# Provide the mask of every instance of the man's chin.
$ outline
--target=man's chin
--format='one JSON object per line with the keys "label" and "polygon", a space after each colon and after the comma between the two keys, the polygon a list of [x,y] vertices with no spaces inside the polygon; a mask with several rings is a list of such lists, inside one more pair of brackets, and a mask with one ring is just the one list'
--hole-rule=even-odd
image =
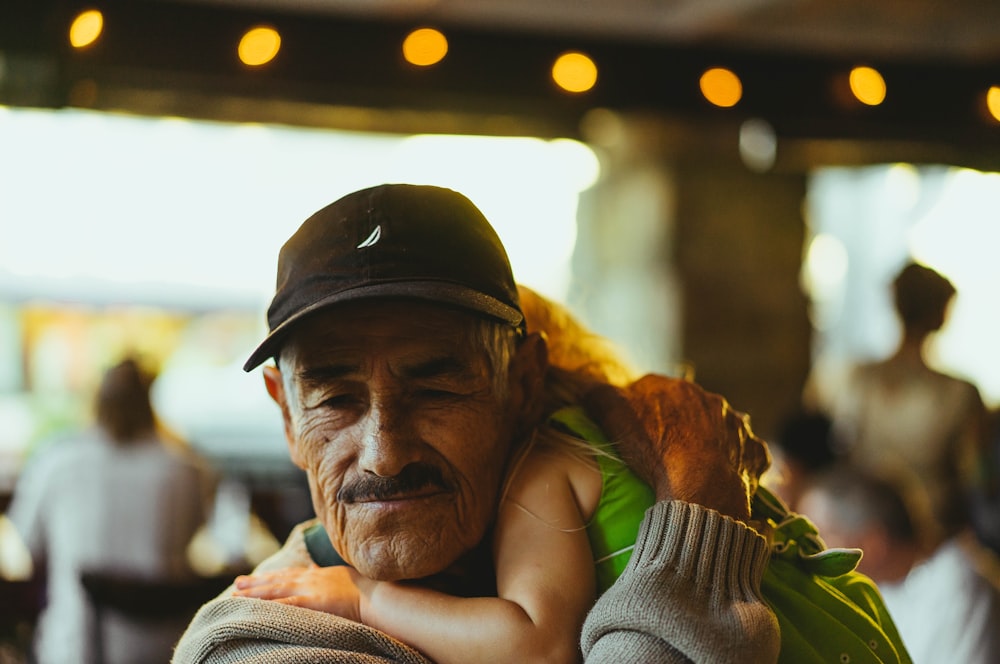
{"label": "man's chin", "polygon": [[343,533],[339,543],[334,542],[338,549],[344,552],[349,563],[365,576],[373,580],[388,581],[416,580],[436,575],[446,570],[473,547],[477,542],[470,542],[471,528],[464,532],[453,525],[456,520],[452,504],[437,504],[429,500],[419,512],[410,511],[377,511],[373,514],[371,508],[356,508],[347,514],[351,526]]}
{"label": "man's chin", "polygon": [[440,528],[419,528],[398,526],[386,531],[344,533],[345,537],[335,546],[343,553],[345,560],[366,577],[374,580],[387,581],[416,580],[438,574],[450,566],[465,553],[467,546],[455,532],[446,532]]}
{"label": "man's chin", "polygon": [[427,546],[417,547],[416,551],[410,551],[405,547],[391,547],[391,551],[380,551],[380,547],[365,550],[352,563],[357,570],[367,578],[380,581],[400,581],[417,580],[436,575],[450,567],[456,557],[449,552],[438,552],[434,556],[434,550]]}

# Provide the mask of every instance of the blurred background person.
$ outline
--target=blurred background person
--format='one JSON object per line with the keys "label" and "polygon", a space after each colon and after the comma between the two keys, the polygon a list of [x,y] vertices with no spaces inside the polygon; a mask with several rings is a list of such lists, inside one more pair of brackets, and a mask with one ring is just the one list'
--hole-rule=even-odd
{"label": "blurred background person", "polygon": [[[159,428],[150,400],[151,377],[134,359],[126,359],[105,372],[95,398],[96,426],[48,447],[29,462],[15,489],[8,515],[32,554],[36,572],[46,575],[46,601],[35,631],[35,653],[39,664],[83,662],[166,662],[180,631],[172,625],[135,619],[125,611],[99,611],[83,584],[87,575],[162,582],[192,578],[185,551],[193,535],[205,520],[213,483],[211,472],[182,442]],[[161,601],[149,596],[147,603]]]}
{"label": "blurred background person", "polygon": [[861,548],[864,553],[858,569],[876,582],[905,645],[915,663],[961,662],[965,664],[985,664],[1000,662],[1000,574],[975,537],[967,530],[936,545],[930,517],[919,496],[906,494],[894,481],[879,477],[863,469],[841,465],[820,475],[803,490],[800,507],[819,529],[826,544],[831,547]]}
{"label": "blurred background person", "polygon": [[928,339],[944,326],[956,290],[949,280],[932,269],[910,262],[899,272],[893,283],[894,306],[902,327],[902,339],[891,358],[856,366],[833,398],[831,411],[837,438],[855,464],[883,475],[888,473],[908,483],[907,491],[924,491],[931,506],[936,540],[947,538],[969,523],[968,496],[980,482],[986,412],[978,389],[971,383],[928,367],[925,356]]}

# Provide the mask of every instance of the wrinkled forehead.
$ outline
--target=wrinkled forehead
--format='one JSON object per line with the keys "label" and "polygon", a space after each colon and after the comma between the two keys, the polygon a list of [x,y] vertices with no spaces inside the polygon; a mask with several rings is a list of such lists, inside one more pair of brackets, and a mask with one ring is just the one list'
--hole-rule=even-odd
{"label": "wrinkled forehead", "polygon": [[413,357],[446,355],[461,359],[468,364],[482,365],[482,371],[488,371],[487,354],[481,343],[477,343],[477,330],[481,324],[477,317],[463,310],[424,301],[400,299],[386,299],[342,304],[317,313],[300,322],[291,332],[282,350],[281,358],[307,364],[349,357],[378,356]]}

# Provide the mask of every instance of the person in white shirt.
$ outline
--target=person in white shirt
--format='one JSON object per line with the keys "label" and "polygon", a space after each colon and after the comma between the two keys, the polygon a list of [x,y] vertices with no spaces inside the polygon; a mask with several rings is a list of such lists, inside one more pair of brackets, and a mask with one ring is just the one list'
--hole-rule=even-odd
{"label": "person in white shirt", "polygon": [[98,641],[104,662],[148,661],[147,654],[159,652],[165,662],[181,630],[144,628],[120,614],[106,615],[100,637],[94,611],[82,582],[84,573],[113,573],[135,579],[160,580],[181,579],[190,575],[185,548],[205,519],[212,482],[210,471],[194,455],[167,443],[158,430],[149,397],[151,379],[134,360],[126,360],[106,371],[96,397],[96,426],[44,449],[28,463],[17,484],[8,515],[33,556],[36,571],[46,578],[47,600],[35,632],[35,654],[39,664],[95,661]]}
{"label": "person in white shirt", "polygon": [[858,569],[876,582],[914,663],[961,662],[965,664],[990,664],[1000,661],[1000,573],[987,565],[988,555],[968,529],[936,545],[926,534],[926,509],[898,490],[893,482],[857,468],[844,466],[826,473],[805,490],[799,508],[817,525],[828,547],[860,547],[864,553]]}

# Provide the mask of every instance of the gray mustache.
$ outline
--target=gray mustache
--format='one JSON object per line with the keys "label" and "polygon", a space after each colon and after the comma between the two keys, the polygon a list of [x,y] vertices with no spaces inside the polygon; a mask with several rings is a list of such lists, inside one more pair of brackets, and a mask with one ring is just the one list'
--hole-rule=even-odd
{"label": "gray mustache", "polygon": [[371,476],[362,478],[340,488],[337,493],[338,502],[351,503],[363,500],[388,500],[427,488],[450,491],[451,487],[436,467],[422,464],[412,464],[407,466],[397,475],[390,477]]}

